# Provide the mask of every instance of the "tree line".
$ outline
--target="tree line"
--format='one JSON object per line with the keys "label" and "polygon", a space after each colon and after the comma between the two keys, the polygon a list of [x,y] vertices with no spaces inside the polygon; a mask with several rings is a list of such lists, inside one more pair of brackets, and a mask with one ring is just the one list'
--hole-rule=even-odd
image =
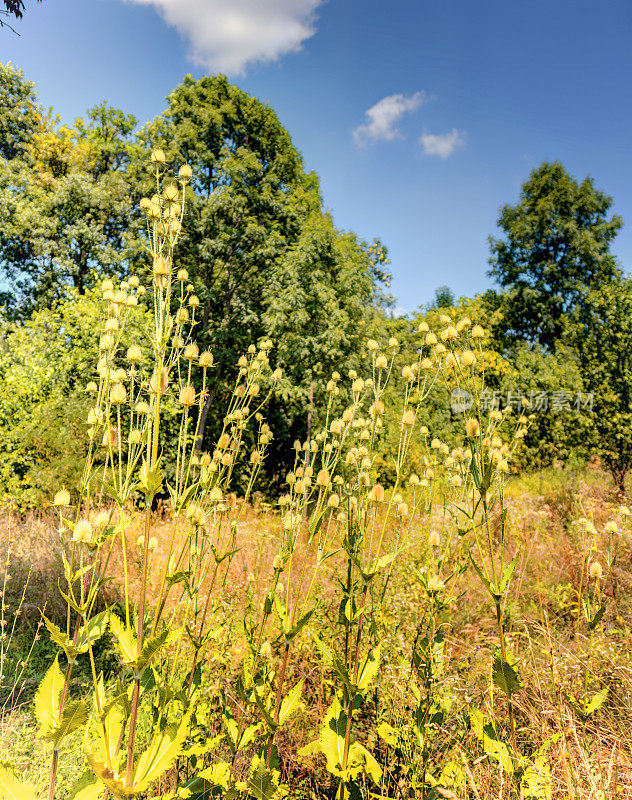
{"label": "tree line", "polygon": [[[82,407],[95,318],[95,292],[103,279],[149,278],[139,201],[155,192],[144,169],[151,150],[161,148],[168,164],[189,164],[193,170],[179,261],[189,289],[199,300],[199,344],[214,354],[213,380],[200,421],[200,445],[205,448],[217,435],[225,403],[238,372],[238,359],[251,343],[270,337],[275,343],[274,359],[285,376],[267,412],[275,436],[267,472],[270,490],[278,486],[294,457],[293,442],[321,420],[332,371],[355,369],[370,337],[398,338],[403,362],[419,322],[442,309],[475,315],[485,324],[496,359],[489,369],[490,386],[500,389],[514,382],[552,390],[567,387],[595,393],[597,407],[591,415],[538,416],[525,450],[525,465],[540,466],[575,455],[598,454],[622,489],[632,456],[632,408],[628,397],[632,286],[609,250],[623,221],[610,213],[613,201],[588,178],[576,181],[559,162],[541,164],[525,181],[518,203],[502,207],[498,221],[500,236],[490,238],[490,274],[498,287],[474,298],[458,298],[445,286],[437,291],[436,302],[405,319],[393,319],[388,312],[389,258],[381,241],[363,242],[352,232],[338,230],[322,201],[317,175],[305,169],[303,159],[273,110],[218,75],[186,79],[168,96],[164,113],[141,126],[133,116],[102,102],[68,125],[40,105],[35,86],[12,65],[0,65],[0,297],[3,334],[0,363],[4,389],[0,391],[0,482],[3,493],[37,498],[46,471],[42,465],[59,459],[72,429],[81,438],[75,412]],[[461,422],[439,395],[433,421],[447,437]],[[70,356],[69,342],[81,344],[82,355]]]}

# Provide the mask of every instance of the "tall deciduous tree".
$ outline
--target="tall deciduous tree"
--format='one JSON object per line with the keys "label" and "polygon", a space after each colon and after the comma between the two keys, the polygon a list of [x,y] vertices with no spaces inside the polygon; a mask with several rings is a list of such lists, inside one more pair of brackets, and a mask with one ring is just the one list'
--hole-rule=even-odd
{"label": "tall deciduous tree", "polygon": [[566,338],[577,355],[583,382],[587,390],[594,393],[591,448],[599,454],[610,471],[619,490],[624,492],[626,475],[632,467],[632,278],[620,276],[602,284],[590,292],[585,303],[573,313]]}
{"label": "tall deciduous tree", "polygon": [[7,111],[0,116],[0,126],[4,126],[4,158],[0,163],[0,269],[11,290],[2,293],[5,315],[24,318],[35,308],[48,304],[62,296],[67,285],[83,291],[88,287],[92,275],[124,273],[133,248],[129,248],[130,187],[124,172],[133,148],[131,135],[136,123],[134,118],[104,104],[88,112],[87,122],[78,119],[73,127],[60,125],[58,120],[44,114],[38,104],[33,85],[23,79],[22,74],[9,66],[0,68],[0,110]]}
{"label": "tall deciduous tree", "polygon": [[533,171],[523,186],[519,203],[502,207],[498,223],[505,236],[503,240],[490,237],[492,275],[506,292],[505,323],[508,334],[538,342],[550,350],[561,336],[564,316],[585,300],[587,291],[620,272],[610,250],[610,245],[623,224],[618,215],[608,216],[613,199],[594,186],[593,180],[587,176],[580,184],[559,162],[545,162]]}
{"label": "tall deciduous tree", "polygon": [[[280,301],[274,286],[286,294],[296,288],[296,295],[286,310],[303,318],[306,312],[303,304],[312,302],[319,289],[305,296],[301,284],[292,287],[287,258],[290,253],[302,255],[309,248],[312,261],[312,280],[318,284],[326,271],[340,268],[341,246],[331,244],[336,235],[330,223],[323,219],[317,176],[305,172],[303,161],[273,109],[228,82],[224,76],[216,75],[195,80],[189,75],[169,96],[167,110],[141,133],[149,146],[162,145],[169,162],[190,164],[194,172],[179,261],[186,269],[201,301],[202,323],[199,335],[202,345],[212,350],[216,361],[215,382],[207,400],[200,427],[202,434],[218,394],[235,376],[237,360],[250,343],[275,331],[279,317],[272,309]],[[312,359],[321,360],[320,352],[307,359],[303,348],[292,353],[293,363],[308,369]],[[313,220],[320,219],[332,239],[319,248]],[[348,254],[355,251],[347,269],[358,266],[357,256],[361,249],[357,242],[347,245]],[[342,292],[332,304],[332,320],[346,297]],[[369,264],[369,255],[365,252],[358,276]],[[319,338],[315,335],[308,340],[316,347]],[[335,285],[335,277],[328,274],[327,281]],[[337,255],[332,258],[331,249],[337,247]]]}

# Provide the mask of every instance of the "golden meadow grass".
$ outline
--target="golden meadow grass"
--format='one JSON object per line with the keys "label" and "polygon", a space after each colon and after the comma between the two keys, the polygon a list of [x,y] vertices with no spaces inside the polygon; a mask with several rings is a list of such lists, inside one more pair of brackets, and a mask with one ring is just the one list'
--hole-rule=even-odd
{"label": "golden meadow grass", "polygon": [[[389,387],[400,342],[368,340],[364,371],[339,368],[330,378],[325,425],[307,441],[295,443],[295,464],[273,511],[257,500],[257,481],[273,435],[265,420],[265,405],[281,375],[272,367],[273,341],[254,342],[236,364],[238,375],[219,437],[209,452],[199,450],[197,427],[213,368],[213,355],[198,349],[199,301],[176,259],[190,168],[172,174],[160,149],[151,155],[156,194],[142,201],[152,279],[146,287],[135,277],[102,285],[104,319],[87,423],[90,446],[80,487],[56,487],[43,519],[11,522],[2,611],[31,621],[31,657],[11,661],[9,623],[4,625],[1,795],[24,798],[300,798],[476,798],[627,797],[632,790],[627,729],[630,718],[629,630],[621,594],[629,577],[619,566],[629,553],[629,511],[586,487],[571,502],[572,523],[562,524],[546,504],[517,489],[510,466],[530,422],[526,414],[482,410],[486,332],[473,320],[442,315],[437,330],[419,326],[417,359],[401,369],[403,392],[393,412]],[[437,381],[473,395],[459,446],[451,448],[420,424],[420,412]],[[153,324],[141,340],[128,344],[125,337],[129,313],[145,292],[153,297]],[[388,482],[382,477],[378,446],[388,413],[397,413],[398,440]],[[33,730],[33,713],[37,730],[36,752],[23,746]],[[47,640],[46,664],[37,671],[41,639]],[[166,448],[175,457],[172,475],[163,470]],[[166,418],[178,420],[176,436],[166,435]],[[238,470],[245,488],[238,498],[233,488]]]}

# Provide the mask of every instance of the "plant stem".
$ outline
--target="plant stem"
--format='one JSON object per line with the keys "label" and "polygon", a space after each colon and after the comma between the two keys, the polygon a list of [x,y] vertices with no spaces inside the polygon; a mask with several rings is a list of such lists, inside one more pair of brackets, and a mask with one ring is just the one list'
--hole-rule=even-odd
{"label": "plant stem", "polygon": [[[278,723],[280,709],[282,698],[282,691],[289,658],[290,644],[286,643],[285,645],[283,658],[276,689],[276,699],[273,719],[275,723]],[[275,734],[273,729],[270,734],[266,758],[266,766],[269,767],[273,748]]]}

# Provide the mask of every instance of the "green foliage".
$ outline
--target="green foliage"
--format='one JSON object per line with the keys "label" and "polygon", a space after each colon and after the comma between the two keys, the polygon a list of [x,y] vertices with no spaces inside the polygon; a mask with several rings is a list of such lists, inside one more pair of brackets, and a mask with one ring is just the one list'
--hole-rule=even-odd
{"label": "green foliage", "polygon": [[534,170],[523,185],[519,203],[514,206],[504,205],[497,222],[506,239],[490,238],[492,275],[507,293],[503,299],[505,329],[512,336],[538,343],[551,350],[562,335],[564,316],[585,301],[586,292],[618,274],[619,270],[609,248],[623,223],[617,214],[607,218],[613,200],[602,191],[595,188],[591,177],[580,182],[568,174],[560,162],[545,162]]}
{"label": "green foliage", "polygon": [[583,381],[587,389],[594,393],[594,413],[589,433],[592,450],[600,455],[611,472],[619,489],[624,491],[625,477],[632,464],[632,311],[632,279],[622,277],[601,284],[588,295],[586,303],[574,311],[569,324],[567,340],[576,354]]}
{"label": "green foliage", "polygon": [[[50,501],[52,488],[65,485],[72,489],[77,485],[83,464],[87,443],[85,419],[92,400],[85,387],[92,378],[99,348],[94,333],[100,322],[100,308],[93,291],[81,296],[75,291],[69,291],[64,301],[36,312],[24,324],[1,322],[3,334],[0,350],[0,497],[2,501],[24,506]],[[145,312],[140,307],[132,310],[132,330],[141,331]]]}

